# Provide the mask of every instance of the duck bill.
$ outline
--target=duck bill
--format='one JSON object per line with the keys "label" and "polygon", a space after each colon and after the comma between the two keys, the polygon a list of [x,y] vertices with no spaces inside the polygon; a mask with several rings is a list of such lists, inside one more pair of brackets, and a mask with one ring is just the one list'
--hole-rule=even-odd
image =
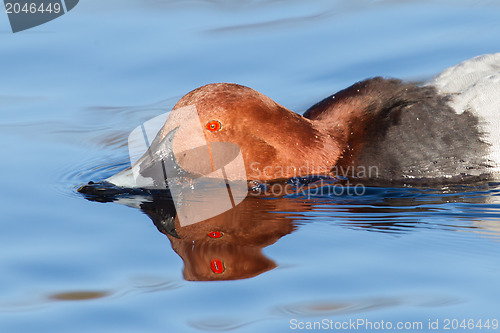
{"label": "duck bill", "polygon": [[165,135],[161,140],[158,134],[145,153],[133,164],[131,168],[122,171],[106,179],[106,181],[117,186],[128,188],[154,189],[163,190],[168,188],[167,178],[193,177],[194,175],[183,169],[179,164],[176,158],[173,147],[173,142],[178,126]]}

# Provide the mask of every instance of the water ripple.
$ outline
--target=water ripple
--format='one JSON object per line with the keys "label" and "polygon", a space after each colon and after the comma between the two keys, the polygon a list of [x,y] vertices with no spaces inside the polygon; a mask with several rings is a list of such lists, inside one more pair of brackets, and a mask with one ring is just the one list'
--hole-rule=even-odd
{"label": "water ripple", "polygon": [[240,320],[234,319],[230,319],[223,317],[219,318],[210,318],[201,320],[193,321],[189,321],[188,324],[190,326],[197,329],[207,331],[229,331],[238,329],[247,326],[254,324],[260,321],[264,321],[265,319],[250,321]]}
{"label": "water ripple", "polygon": [[136,294],[140,294],[167,291],[181,288],[185,284],[181,281],[172,279],[156,278],[139,278],[131,281],[123,287],[96,290],[88,289],[77,289],[61,291],[48,292],[37,298],[7,302],[0,305],[0,313],[5,312],[22,312],[41,309],[39,307],[45,307],[55,302],[69,302],[96,301],[107,298],[119,298],[128,297]]}
{"label": "water ripple", "polygon": [[259,320],[252,320],[241,318],[237,319],[232,316],[230,320],[227,316],[218,316],[188,321],[188,325],[197,329],[209,331],[229,331],[256,324],[264,321],[297,318],[329,317],[340,316],[350,314],[364,314],[371,311],[395,307],[408,306],[428,308],[445,307],[462,303],[464,301],[459,299],[445,296],[435,296],[416,295],[418,296],[398,297],[384,297],[356,300],[345,301],[331,300],[315,300],[286,304],[269,309],[266,314],[261,315]]}
{"label": "water ripple", "polygon": [[313,301],[283,305],[274,309],[271,313],[275,315],[288,318],[293,317],[304,317],[327,316],[341,315],[357,313],[363,313],[367,311],[375,310],[390,307],[398,306],[402,304],[402,300],[397,298],[376,298],[357,301],[340,302],[336,301]]}

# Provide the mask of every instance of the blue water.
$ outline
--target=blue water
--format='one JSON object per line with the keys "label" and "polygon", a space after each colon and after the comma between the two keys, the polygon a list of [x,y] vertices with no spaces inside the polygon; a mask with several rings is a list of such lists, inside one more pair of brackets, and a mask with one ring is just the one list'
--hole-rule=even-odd
{"label": "blue water", "polygon": [[[190,332],[232,330],[240,332],[298,332],[298,323],[321,321],[421,322],[423,327],[414,331],[430,331],[429,322],[437,322],[443,331],[447,320],[500,321],[500,184],[490,183],[432,189],[392,188],[368,188],[364,196],[292,196],[277,199],[249,198],[234,215],[226,232],[250,241],[259,231],[266,240],[241,249],[229,248],[217,253],[228,260],[227,264],[253,256],[265,267],[253,277],[228,281],[202,282],[185,270],[194,262],[185,256],[189,243],[180,243],[159,232],[147,212],[118,203],[100,203],[87,200],[75,190],[86,181],[102,179],[127,166],[127,133],[144,121],[171,108],[182,95],[200,85],[213,82],[237,82],[258,90],[299,113],[320,99],[359,80],[378,75],[421,81],[431,78],[441,70],[473,56],[499,51],[500,5],[494,1],[252,1],[82,0],[71,12],[44,25],[13,35],[6,16],[0,13],[0,173],[2,188],[0,192],[0,332]],[[351,332],[377,331],[361,326]]]}

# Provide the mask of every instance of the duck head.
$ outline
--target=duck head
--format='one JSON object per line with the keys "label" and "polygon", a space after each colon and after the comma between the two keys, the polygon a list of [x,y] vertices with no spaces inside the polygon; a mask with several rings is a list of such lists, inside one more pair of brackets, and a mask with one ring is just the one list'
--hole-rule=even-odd
{"label": "duck head", "polygon": [[[131,181],[132,170],[145,176],[154,173],[162,175],[159,165],[160,160],[167,160],[170,164],[167,169],[182,170],[179,175],[192,175],[196,177],[207,174],[227,165],[241,153],[242,163],[246,171],[245,180],[270,181],[314,174],[327,174],[340,155],[340,148],[332,135],[326,135],[318,122],[305,118],[285,108],[264,95],[252,89],[241,85],[228,83],[217,83],[203,86],[188,93],[177,102],[167,120],[156,136],[149,149],[132,167],[107,179],[112,184],[124,187],[142,187]],[[242,175],[236,171],[226,170],[225,178],[235,174]],[[156,168],[155,172],[150,171]]]}
{"label": "duck head", "polygon": [[[237,145],[241,151],[247,175],[248,180],[255,180],[266,181],[327,172],[338,157],[338,148],[331,137],[323,135],[320,128],[316,123],[293,112],[275,102],[268,97],[250,88],[241,85],[228,83],[218,83],[203,86],[192,91],[186,95],[174,106],[174,110],[187,107],[195,107],[203,130],[204,139],[209,147],[220,142],[228,142]],[[173,144],[176,151],[176,144],[189,146],[193,131],[181,125],[175,136]],[[176,125],[167,122],[161,131],[160,138],[166,137]]]}

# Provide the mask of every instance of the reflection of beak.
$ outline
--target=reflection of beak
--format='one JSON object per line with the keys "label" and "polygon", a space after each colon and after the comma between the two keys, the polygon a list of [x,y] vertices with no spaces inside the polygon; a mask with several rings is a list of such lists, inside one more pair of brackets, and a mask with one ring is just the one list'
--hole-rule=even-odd
{"label": "reflection of beak", "polygon": [[167,234],[178,239],[180,239],[175,227],[175,216],[173,216],[166,219],[164,219],[160,220],[158,224],[156,225],[159,231],[163,233]]}
{"label": "reflection of beak", "polygon": [[167,196],[162,193],[161,195],[152,195],[152,201],[145,201],[140,204],[140,209],[150,217],[155,225],[161,233],[177,238],[180,238],[175,228],[175,221],[176,211],[174,203],[171,197]]}

